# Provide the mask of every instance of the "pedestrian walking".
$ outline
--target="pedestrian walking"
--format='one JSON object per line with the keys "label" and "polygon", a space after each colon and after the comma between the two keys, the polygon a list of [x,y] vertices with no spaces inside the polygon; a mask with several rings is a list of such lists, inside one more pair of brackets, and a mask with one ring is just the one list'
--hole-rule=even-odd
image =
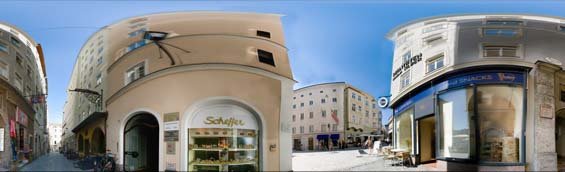
{"label": "pedestrian walking", "polygon": [[333,140],[330,140],[328,144],[328,149],[329,151],[333,151]]}

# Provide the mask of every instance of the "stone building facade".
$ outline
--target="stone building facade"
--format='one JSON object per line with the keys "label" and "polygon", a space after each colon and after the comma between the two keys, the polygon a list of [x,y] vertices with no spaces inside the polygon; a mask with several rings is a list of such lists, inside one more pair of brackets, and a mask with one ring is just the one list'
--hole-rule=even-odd
{"label": "stone building facade", "polygon": [[344,82],[336,82],[332,83],[325,83],[308,86],[294,90],[291,114],[292,112],[293,149],[299,151],[327,150],[330,144],[335,148],[338,148],[339,142],[344,141],[350,146],[356,146],[364,141],[371,135],[382,135],[382,126],[381,121],[382,115],[380,110],[376,105],[374,97]]}
{"label": "stone building facade", "polygon": [[46,73],[44,59],[41,45],[35,42],[27,33],[12,25],[5,23],[0,23],[0,114],[1,118],[0,123],[0,168],[13,169],[42,155],[47,152],[48,146],[48,140],[46,127],[47,115],[46,99],[47,89]]}

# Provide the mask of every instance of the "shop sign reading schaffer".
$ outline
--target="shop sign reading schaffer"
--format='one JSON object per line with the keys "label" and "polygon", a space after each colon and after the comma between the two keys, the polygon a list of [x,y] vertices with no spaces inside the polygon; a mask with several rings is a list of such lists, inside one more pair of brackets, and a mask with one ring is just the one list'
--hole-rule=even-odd
{"label": "shop sign reading schaffer", "polygon": [[255,130],[258,129],[256,120],[252,114],[246,110],[235,106],[225,105],[220,105],[218,106],[210,107],[203,109],[196,113],[191,122],[190,128],[224,128],[247,129],[251,129]]}

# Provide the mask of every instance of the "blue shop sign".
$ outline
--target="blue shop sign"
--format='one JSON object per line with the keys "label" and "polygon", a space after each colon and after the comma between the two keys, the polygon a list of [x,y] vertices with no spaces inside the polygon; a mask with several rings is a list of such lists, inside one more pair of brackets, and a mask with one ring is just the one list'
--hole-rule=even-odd
{"label": "blue shop sign", "polygon": [[439,91],[448,89],[453,88],[465,86],[472,84],[525,84],[524,74],[519,72],[505,71],[501,72],[487,72],[471,73],[460,75],[454,76],[436,85],[431,86],[431,87],[420,92],[400,103],[394,108],[394,112],[395,116],[408,109],[412,107],[415,103],[420,101],[425,98]]}

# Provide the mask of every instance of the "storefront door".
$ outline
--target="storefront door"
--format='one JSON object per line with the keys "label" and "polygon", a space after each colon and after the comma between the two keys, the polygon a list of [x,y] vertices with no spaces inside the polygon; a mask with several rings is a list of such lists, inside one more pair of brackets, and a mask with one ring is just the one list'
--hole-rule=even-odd
{"label": "storefront door", "polygon": [[314,139],[312,138],[308,138],[308,150],[313,150],[314,148]]}
{"label": "storefront door", "polygon": [[418,133],[420,161],[418,162],[422,163],[433,162],[435,159],[436,146],[435,142],[436,134],[436,127],[435,116],[431,115],[433,116],[426,117],[418,120]]}
{"label": "storefront door", "polygon": [[157,121],[153,115],[145,113],[139,114],[131,118],[127,123],[124,132],[124,171],[158,171],[159,153],[158,154],[159,142],[159,126]]}

